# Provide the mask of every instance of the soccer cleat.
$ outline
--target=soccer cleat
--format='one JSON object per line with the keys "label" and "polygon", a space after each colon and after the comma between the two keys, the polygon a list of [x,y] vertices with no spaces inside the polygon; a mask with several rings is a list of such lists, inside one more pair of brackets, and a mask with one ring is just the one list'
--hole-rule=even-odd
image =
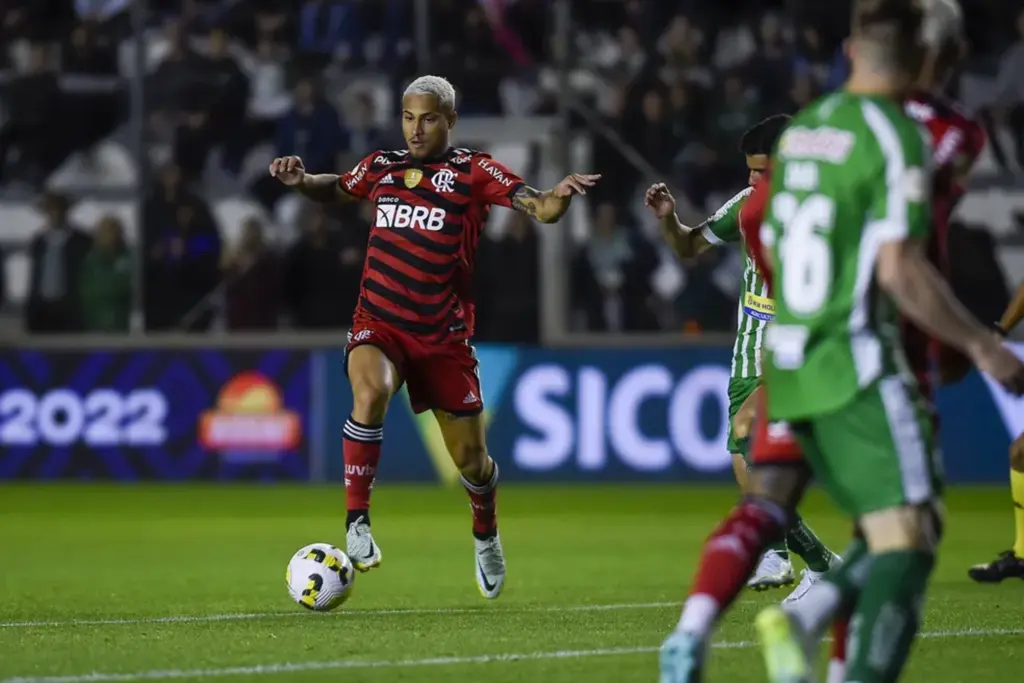
{"label": "soccer cleat", "polygon": [[706,648],[703,641],[694,634],[683,631],[675,631],[666,638],[661,647],[659,655],[660,667],[659,683],[700,683],[703,678],[703,667]]}
{"label": "soccer cleat", "polygon": [[770,607],[760,612],[754,620],[770,683],[810,683],[812,669],[806,645],[800,629],[780,607]]}
{"label": "soccer cleat", "polygon": [[968,571],[969,577],[978,583],[997,583],[1009,578],[1017,578],[1024,579],[1024,558],[1018,557],[1011,549],[1002,553],[992,562],[974,565]]}
{"label": "soccer cleat", "polygon": [[482,596],[488,599],[494,599],[498,597],[502,590],[506,574],[506,564],[499,536],[496,534],[491,537],[483,540],[475,538],[475,575],[479,590]]}
{"label": "soccer cleat", "polygon": [[362,573],[380,565],[383,557],[379,547],[375,542],[371,533],[370,525],[365,521],[365,517],[360,516],[349,527],[346,534],[347,548],[346,552],[356,569]]}
{"label": "soccer cleat", "polygon": [[[808,569],[801,570],[801,580],[791,594],[782,601],[782,605],[793,605],[804,597],[815,583],[816,583],[824,576],[825,572],[819,572]],[[840,556],[833,554],[829,564],[831,569],[839,566],[842,562]]]}
{"label": "soccer cleat", "polygon": [[748,588],[759,591],[791,585],[795,582],[795,577],[793,567],[790,561],[783,559],[776,551],[770,550],[763,554],[753,575],[747,584]]}

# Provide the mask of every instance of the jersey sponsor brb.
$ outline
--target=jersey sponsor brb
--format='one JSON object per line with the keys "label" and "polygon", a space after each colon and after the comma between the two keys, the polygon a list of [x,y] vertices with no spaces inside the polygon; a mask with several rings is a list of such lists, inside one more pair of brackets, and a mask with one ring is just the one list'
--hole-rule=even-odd
{"label": "jersey sponsor brb", "polygon": [[338,179],[342,189],[352,196],[375,203],[375,215],[370,233],[358,304],[354,316],[354,323],[380,321],[438,343],[468,339],[474,332],[474,306],[470,289],[477,245],[492,205],[511,208],[511,198],[525,183],[517,176],[484,152],[451,148],[436,158],[418,161],[405,151],[376,151]]}

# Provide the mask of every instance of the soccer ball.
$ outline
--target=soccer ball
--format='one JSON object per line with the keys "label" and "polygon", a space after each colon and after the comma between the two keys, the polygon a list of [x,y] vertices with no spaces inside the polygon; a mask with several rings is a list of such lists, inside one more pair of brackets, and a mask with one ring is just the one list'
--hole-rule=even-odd
{"label": "soccer ball", "polygon": [[294,554],[289,563],[286,574],[286,581],[291,598],[305,608],[315,611],[329,611],[342,605],[350,596],[354,585],[355,573],[352,563],[347,555],[335,546],[324,543],[314,543],[304,547]]}

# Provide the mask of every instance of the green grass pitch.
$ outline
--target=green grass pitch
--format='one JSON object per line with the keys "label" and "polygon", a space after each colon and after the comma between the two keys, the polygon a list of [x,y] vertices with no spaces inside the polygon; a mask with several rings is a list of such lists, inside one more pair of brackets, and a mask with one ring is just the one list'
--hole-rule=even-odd
{"label": "green grass pitch", "polygon": [[[501,525],[510,575],[500,600],[485,602],[475,589],[468,503],[462,490],[384,485],[376,490],[372,521],[384,554],[383,567],[358,577],[351,602],[333,614],[310,614],[288,600],[283,574],[290,554],[306,543],[325,540],[343,547],[343,492],[339,487],[29,485],[0,487],[0,681],[61,682],[209,679],[268,681],[418,682],[485,680],[489,683],[595,681],[652,683],[657,680],[655,648],[674,623],[703,538],[736,498],[728,487],[636,486],[568,487],[507,485],[500,494]],[[967,564],[989,558],[1010,542],[1012,515],[1007,492],[996,489],[955,489],[949,496],[949,525],[926,611],[926,638],[919,642],[904,680],[925,683],[1015,680],[1024,668],[1024,581],[977,587],[965,577]],[[786,595],[782,592],[744,595],[723,623],[708,675],[709,682],[765,681],[757,651],[750,647],[755,610]],[[838,550],[847,539],[848,525],[820,494],[813,494],[804,510],[807,521]]]}

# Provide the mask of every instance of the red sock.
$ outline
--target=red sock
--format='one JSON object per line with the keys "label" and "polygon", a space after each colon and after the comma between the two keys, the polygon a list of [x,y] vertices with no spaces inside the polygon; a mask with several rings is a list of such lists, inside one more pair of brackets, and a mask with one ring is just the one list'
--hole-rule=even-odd
{"label": "red sock", "polygon": [[833,641],[830,659],[835,661],[844,662],[846,661],[847,654],[846,650],[847,646],[848,628],[849,624],[848,619],[845,617],[837,617],[833,623]]}
{"label": "red sock", "polygon": [[783,522],[765,508],[746,501],[732,510],[729,516],[712,534],[704,545],[701,559],[690,595],[706,595],[713,599],[720,610],[725,609],[742,590],[767,546],[779,537],[783,530]]}
{"label": "red sock", "polygon": [[473,533],[479,538],[485,538],[493,536],[497,530],[497,508],[496,501],[499,472],[497,464],[492,461],[493,469],[490,479],[484,485],[476,485],[470,482],[463,476],[461,480],[469,495],[473,517]]}
{"label": "red sock", "polygon": [[370,505],[370,493],[375,477],[381,449],[383,425],[361,425],[350,417],[345,424],[343,432],[343,453],[345,468],[346,507],[350,514],[349,524],[355,521],[351,512],[356,511],[357,518],[362,513],[369,521],[367,512]]}

